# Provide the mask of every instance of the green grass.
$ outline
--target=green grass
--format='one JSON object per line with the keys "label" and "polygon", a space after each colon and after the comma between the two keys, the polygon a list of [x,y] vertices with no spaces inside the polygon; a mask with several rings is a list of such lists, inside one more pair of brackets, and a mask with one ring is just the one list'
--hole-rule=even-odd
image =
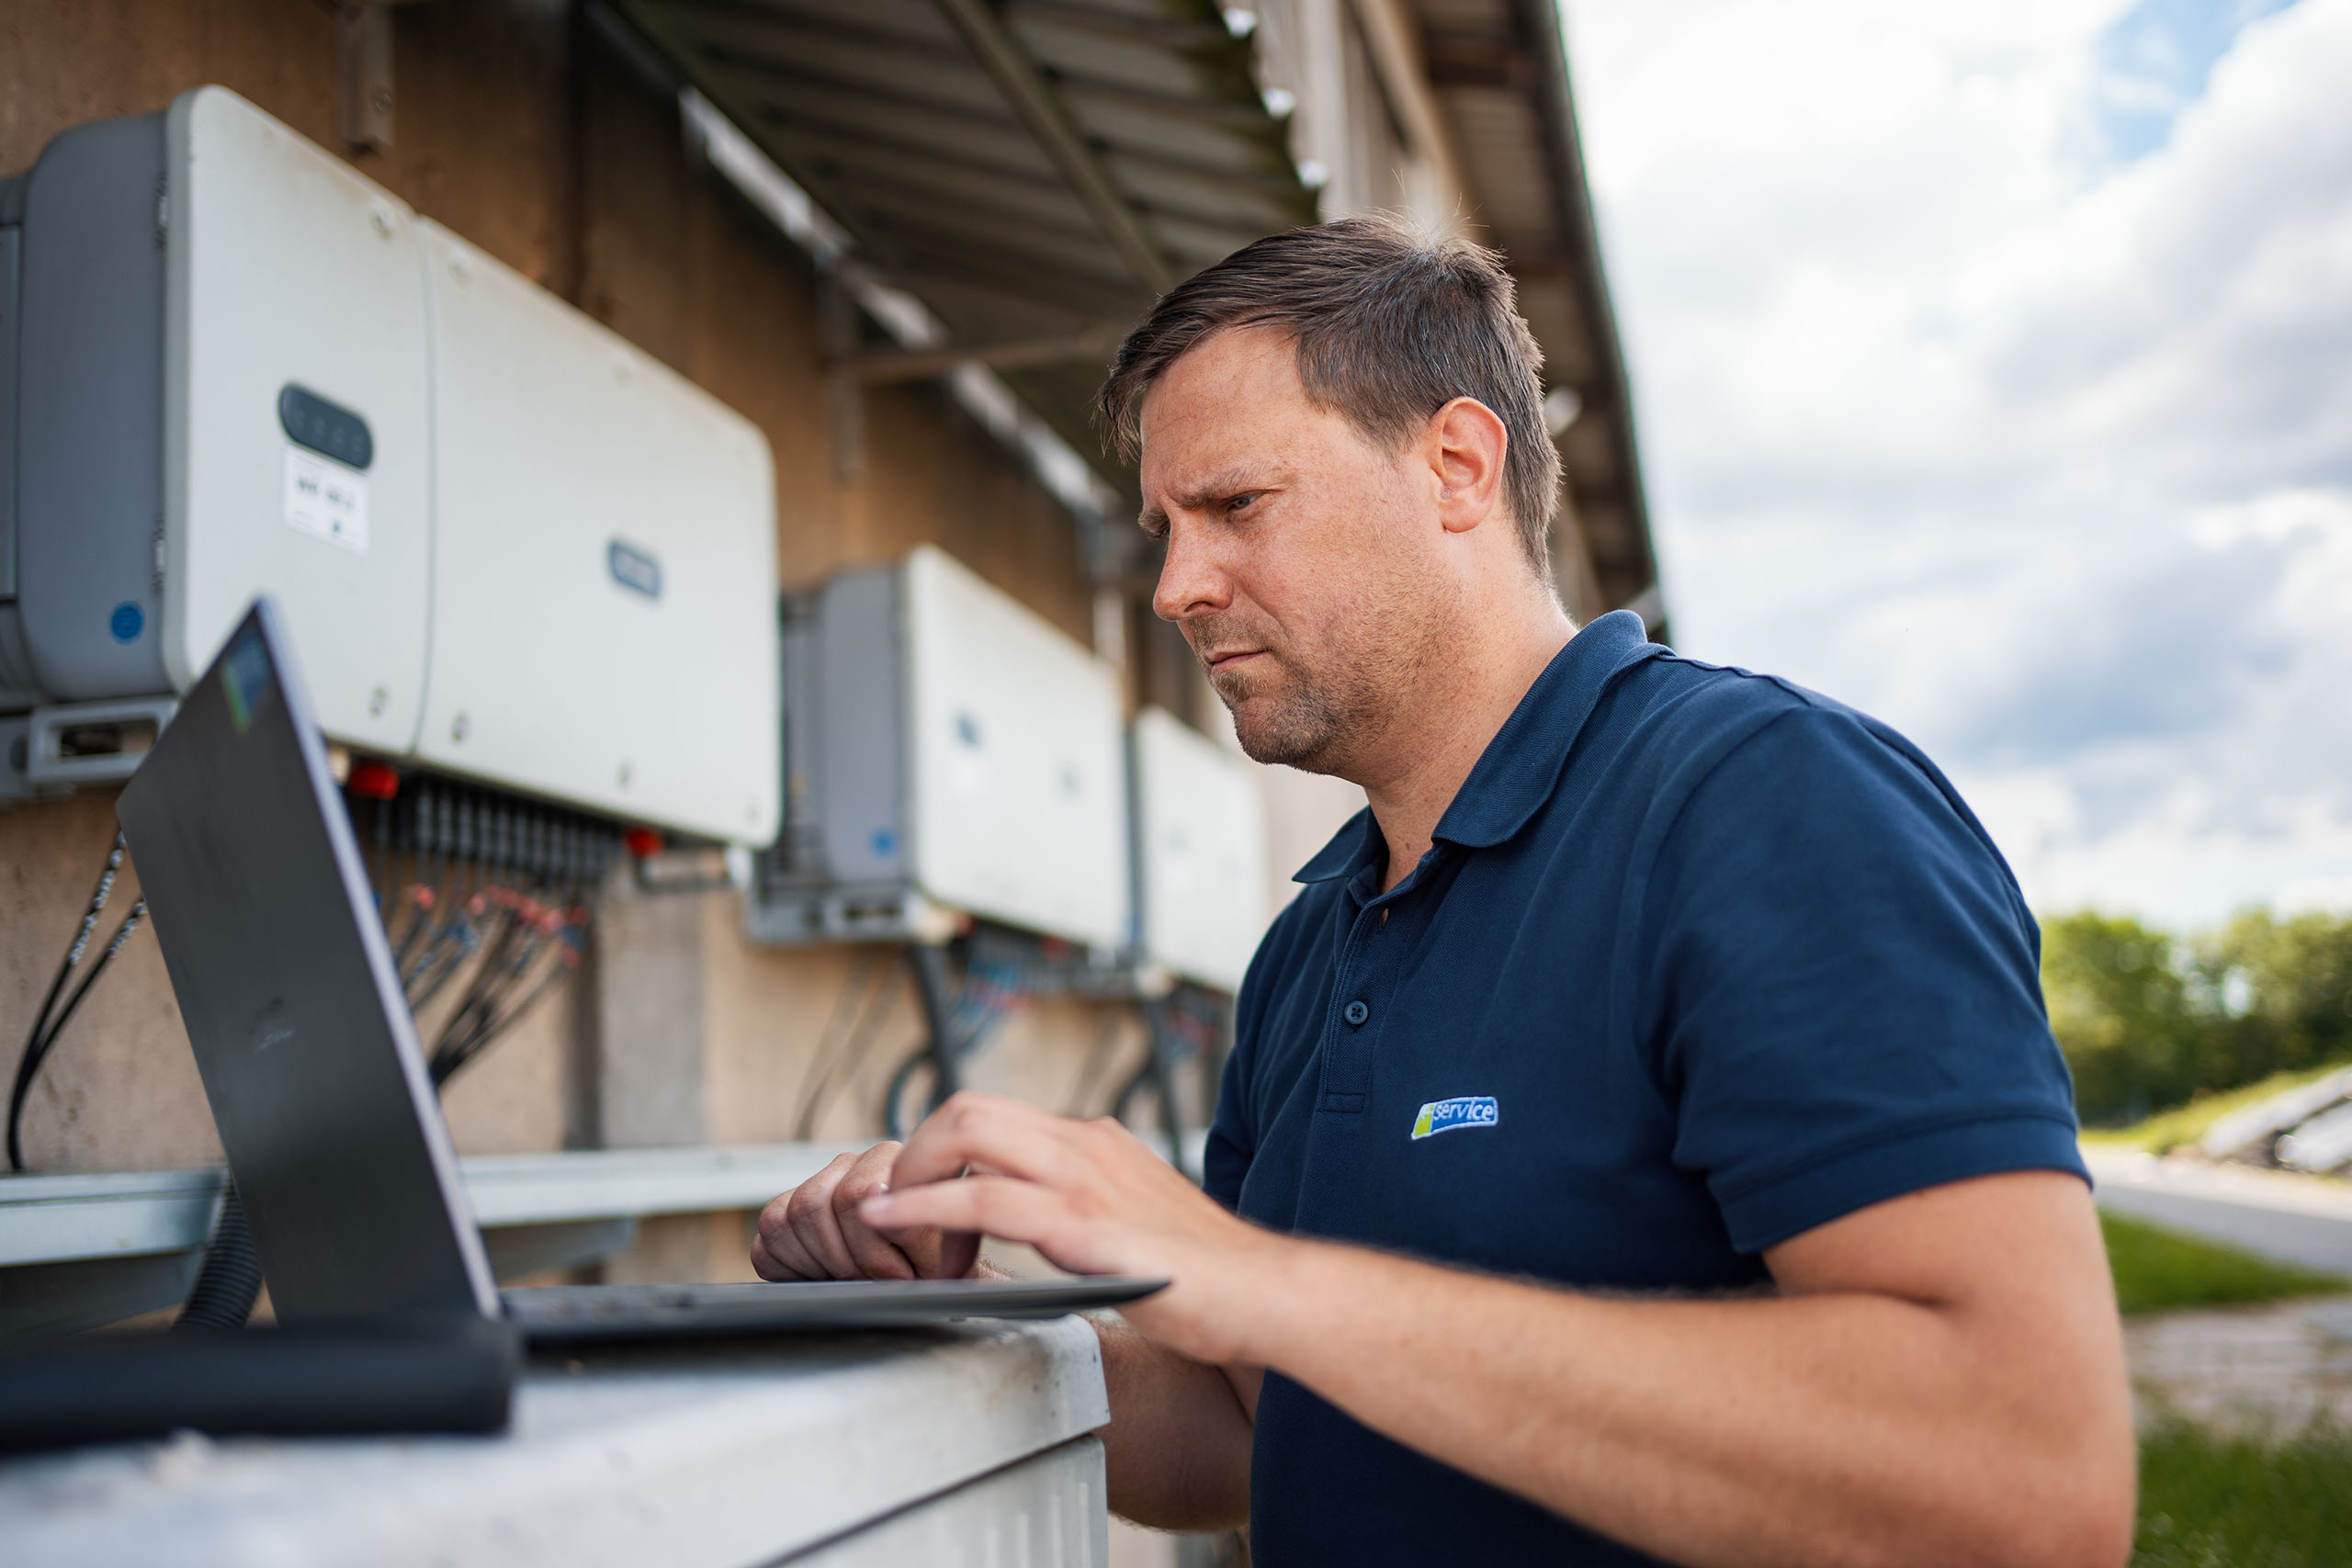
{"label": "green grass", "polygon": [[2348,1064],[2339,1060],[2324,1066],[2275,1074],[2260,1081],[2224,1092],[2205,1094],[2185,1105],[2157,1113],[2134,1125],[2118,1129],[2084,1129],[2082,1140],[2095,1145],[2138,1148],[2159,1154],[2199,1142],[2213,1123],[2231,1112],[2342,1070]]}
{"label": "green grass", "polygon": [[[2352,1431],[2324,1417],[2288,1438],[2218,1434],[2175,1416],[2142,1434],[2139,1512],[2133,1568],[2352,1568]],[[2099,1216],[2120,1307],[2125,1314],[2272,1300],[2352,1289],[2352,1282],[2104,1211]]]}
{"label": "green grass", "polygon": [[2215,1435],[2183,1420],[2165,1421],[2143,1435],[2141,1449],[2140,1505],[2133,1568],[2335,1568],[2352,1563],[2352,1431],[2324,1418],[2286,1440]]}
{"label": "green grass", "polygon": [[2191,1236],[2134,1218],[2103,1211],[2099,1215],[2120,1309],[2125,1314],[2190,1307],[2254,1303],[2303,1295],[2324,1294],[2352,1289],[2352,1280],[2275,1261],[2235,1247]]}

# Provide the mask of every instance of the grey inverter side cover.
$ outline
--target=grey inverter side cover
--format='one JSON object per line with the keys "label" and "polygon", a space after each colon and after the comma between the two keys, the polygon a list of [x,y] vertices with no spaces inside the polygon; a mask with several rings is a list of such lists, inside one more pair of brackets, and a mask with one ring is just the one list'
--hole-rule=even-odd
{"label": "grey inverter side cover", "polygon": [[164,117],[159,114],[79,126],[52,139],[27,177],[20,262],[22,299],[17,453],[18,592],[27,650],[38,685],[53,700],[74,701],[161,693],[171,689],[162,649],[159,552],[162,531],[165,239],[163,207],[166,159]]}
{"label": "grey inverter side cover", "polygon": [[820,739],[802,765],[814,773],[825,867],[835,879],[845,884],[889,883],[904,878],[910,862],[905,804],[905,740],[900,619],[904,612],[898,570],[885,566],[840,574],[823,586],[815,642],[815,694]]}

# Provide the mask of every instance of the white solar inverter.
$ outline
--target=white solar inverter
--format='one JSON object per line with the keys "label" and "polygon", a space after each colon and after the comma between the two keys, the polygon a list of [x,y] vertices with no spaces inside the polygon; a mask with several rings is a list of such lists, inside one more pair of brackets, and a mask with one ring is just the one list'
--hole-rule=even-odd
{"label": "white solar inverter", "polygon": [[772,941],[944,936],[962,911],[1113,953],[1125,948],[1129,924],[1127,819],[1119,682],[1109,664],[938,548],[924,546],[896,563],[845,572],[787,604],[784,648],[787,784],[786,828],[745,908],[753,937]]}
{"label": "white solar inverter", "polygon": [[1229,993],[1236,992],[1268,923],[1264,807],[1257,782],[1247,762],[1161,708],[1146,707],[1132,727],[1131,776],[1134,800],[1138,943],[1144,960],[1187,979]]}
{"label": "white solar inverter", "polygon": [[427,220],[337,158],[222,87],[184,93],[164,114],[80,126],[55,138],[20,186],[6,252],[17,262],[17,414],[15,507],[0,514],[0,714],[163,698],[186,689],[257,592],[272,592],[286,614],[323,728],[347,744],[615,816],[714,839],[765,844],[780,819],[771,452],[757,427],[605,328]]}

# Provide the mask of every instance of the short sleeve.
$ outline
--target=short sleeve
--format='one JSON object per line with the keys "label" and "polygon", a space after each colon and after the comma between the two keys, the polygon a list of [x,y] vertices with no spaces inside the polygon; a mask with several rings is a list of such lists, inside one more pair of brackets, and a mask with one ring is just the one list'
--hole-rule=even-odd
{"label": "short sleeve", "polygon": [[1677,1111],[1676,1163],[1703,1176],[1738,1249],[1751,1253],[1883,1200],[1941,1183],[2007,1170],[2047,1168],[2082,1175],[2068,1072],[2049,1030],[2038,983],[2038,936],[2005,863],[1946,782],[1905,742],[1846,710],[1795,707],[1760,727],[1709,770],[1670,818],[1639,891],[1636,1038]]}

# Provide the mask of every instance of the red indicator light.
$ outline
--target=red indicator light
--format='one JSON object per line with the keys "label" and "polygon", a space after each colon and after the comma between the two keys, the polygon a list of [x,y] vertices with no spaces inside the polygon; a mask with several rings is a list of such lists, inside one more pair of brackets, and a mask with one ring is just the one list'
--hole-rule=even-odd
{"label": "red indicator light", "polygon": [[664,844],[663,835],[658,830],[648,827],[637,826],[624,829],[622,844],[628,854],[638,859],[646,859],[662,852]]}
{"label": "red indicator light", "polygon": [[348,789],[357,797],[388,801],[396,797],[400,788],[400,775],[395,768],[379,761],[362,759],[353,761],[348,776]]}

